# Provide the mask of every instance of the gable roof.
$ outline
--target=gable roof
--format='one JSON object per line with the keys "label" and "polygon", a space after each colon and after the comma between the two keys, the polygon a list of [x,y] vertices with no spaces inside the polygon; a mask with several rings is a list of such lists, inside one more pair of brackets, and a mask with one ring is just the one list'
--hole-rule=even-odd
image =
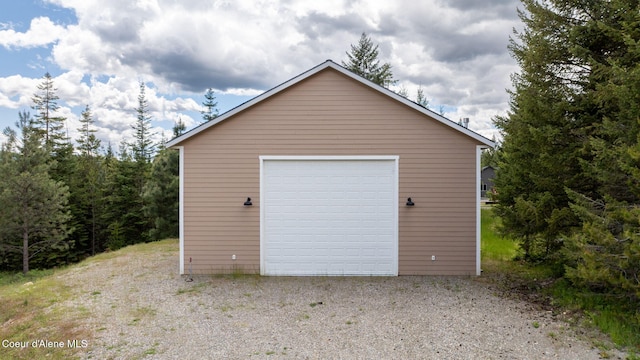
{"label": "gable roof", "polygon": [[248,108],[259,103],[304,80],[328,68],[333,69],[354,80],[368,87],[400,102],[407,106],[420,112],[451,128],[464,134],[489,147],[495,147],[495,143],[481,135],[426,108],[390,90],[368,80],[358,75],[339,65],[331,60],[326,61],[279,85],[232,109],[210,121],[202,124],[179,136],[167,142],[166,147],[172,147],[177,146],[182,142],[199,133],[213,126],[230,118]]}

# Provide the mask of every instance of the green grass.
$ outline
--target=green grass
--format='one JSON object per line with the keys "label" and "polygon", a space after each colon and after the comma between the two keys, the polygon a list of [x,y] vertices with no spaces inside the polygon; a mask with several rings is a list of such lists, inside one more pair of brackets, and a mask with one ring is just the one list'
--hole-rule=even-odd
{"label": "green grass", "polygon": [[49,269],[47,270],[31,270],[25,275],[21,272],[0,272],[0,286],[19,283],[22,284],[29,282],[33,282],[39,279],[50,275],[54,273],[54,270]]}
{"label": "green grass", "polygon": [[500,223],[500,219],[493,215],[493,210],[490,208],[481,208],[481,232],[482,236],[481,247],[482,260],[492,260],[505,261],[512,260],[516,255],[518,247],[515,241],[511,239],[503,237],[499,235],[497,229]]}
{"label": "green grass", "polygon": [[[71,297],[71,288],[66,285],[57,277],[53,271],[48,275],[35,271],[25,277],[2,274],[3,285],[0,285],[0,339],[15,342],[28,342],[29,346],[23,349],[6,347],[1,352],[6,358],[19,359],[35,359],[39,358],[58,359],[66,359],[73,358],[78,351],[67,348],[67,340],[80,339],[88,339],[89,335],[86,330],[78,326],[78,319],[83,316],[88,316],[81,311],[71,311],[58,305],[67,300]],[[39,339],[65,342],[65,347],[59,348],[32,347],[31,342]]]}
{"label": "green grass", "polygon": [[588,326],[596,327],[609,336],[615,344],[631,348],[640,353],[640,309],[635,307],[624,299],[607,294],[593,292],[583,289],[572,287],[568,281],[562,279],[555,282],[548,292],[552,296],[554,304],[570,311],[579,311],[584,315],[583,322]]}
{"label": "green grass", "polygon": [[[83,320],[91,316],[90,311],[82,307],[71,308],[62,304],[73,297],[73,288],[63,281],[66,273],[85,267],[89,264],[117,257],[150,253],[175,253],[177,239],[134,245],[112,252],[104,253],[87,259],[80,263],[65,268],[46,270],[32,270],[26,275],[19,273],[0,273],[0,340],[15,342],[30,342],[40,339],[65,343],[64,347],[51,348],[29,346],[23,349],[6,347],[0,349],[0,359],[71,359],[79,357],[80,353],[87,350],[82,348],[72,349],[67,347],[67,340],[88,340],[91,347],[93,335],[90,331],[80,325]],[[146,317],[155,315],[155,310],[150,308],[139,308],[131,315],[136,317],[134,323]],[[101,291],[93,291],[90,296],[99,296]]]}
{"label": "green grass", "polygon": [[510,294],[516,294],[528,300],[552,307],[556,313],[570,314],[574,323],[586,329],[597,329],[607,335],[609,339],[599,339],[597,334],[592,334],[594,343],[601,349],[607,350],[605,344],[609,340],[619,347],[626,347],[630,352],[629,359],[637,359],[636,354],[640,353],[640,310],[624,299],[616,298],[609,295],[573,287],[571,283],[562,277],[557,266],[543,263],[530,263],[514,260],[518,252],[517,243],[498,234],[499,219],[494,215],[491,208],[482,208],[481,213],[481,222],[482,240],[481,245],[483,277],[497,283]]}

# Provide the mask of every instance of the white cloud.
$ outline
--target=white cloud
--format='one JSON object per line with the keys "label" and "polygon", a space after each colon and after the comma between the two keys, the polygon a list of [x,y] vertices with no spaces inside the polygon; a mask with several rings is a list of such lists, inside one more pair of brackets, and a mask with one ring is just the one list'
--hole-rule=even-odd
{"label": "white cloud", "polygon": [[39,81],[38,79],[25,78],[20,75],[7,76],[9,77],[0,78],[0,106],[13,109],[25,108],[31,107],[31,97],[35,90]]}
{"label": "white cloud", "polygon": [[[139,80],[149,84],[146,94],[156,126],[168,127],[180,117],[190,127],[200,120],[189,116],[200,111],[199,101],[188,98],[211,87],[219,94],[255,96],[330,58],[339,63],[345,58],[350,44],[355,44],[364,30],[380,47],[380,59],[392,63],[394,75],[410,93],[413,101],[417,87],[421,85],[435,110],[441,105],[452,110],[445,114],[455,121],[461,117],[471,117],[471,127],[488,137],[495,132],[490,119],[507,111],[509,76],[516,68],[506,49],[511,29],[518,24],[516,9],[518,0],[493,0],[482,2],[467,0],[406,0],[379,2],[359,0],[333,0],[312,2],[303,0],[262,0],[258,2],[197,0],[183,2],[172,0],[46,0],[52,3],[73,10],[79,22],[65,27],[55,24],[47,17],[34,18],[27,33],[15,33],[10,22],[0,25],[0,44],[6,47],[42,46],[52,44],[51,60],[63,70],[54,80],[64,107],[76,114],[87,104],[91,106],[102,141],[111,141],[116,150],[118,139],[129,138],[131,124],[135,121]],[[13,76],[0,79],[0,106],[16,109],[27,106],[39,80]]]}
{"label": "white cloud", "polygon": [[[38,17],[31,20],[29,30],[23,33],[17,32],[10,28],[4,30],[0,30],[0,44],[6,48],[27,48],[32,47],[45,46],[54,42],[61,38],[66,34],[66,30],[64,26],[56,25],[48,17]],[[7,27],[9,26],[3,23],[3,27]]]}
{"label": "white cloud", "polygon": [[[487,2],[471,11],[433,1],[417,2],[413,1],[385,2],[373,4],[361,1],[336,1],[320,2],[267,0],[256,3],[218,1],[178,2],[166,0],[140,1],[56,0],[58,4],[74,8],[79,20],[78,26],[69,26],[69,35],[59,41],[53,51],[55,62],[65,69],[78,69],[95,74],[151,78],[160,91],[187,91],[200,92],[209,87],[225,92],[238,92],[230,89],[268,89],[329,58],[341,62],[351,43],[357,42],[360,32],[366,31],[379,43],[383,60],[392,62],[397,78],[411,77],[412,82],[426,84],[447,72],[454,76],[461,72],[460,64],[488,54],[505,54],[508,35],[516,22],[515,1]],[[512,16],[499,18],[507,4],[512,4]]]}

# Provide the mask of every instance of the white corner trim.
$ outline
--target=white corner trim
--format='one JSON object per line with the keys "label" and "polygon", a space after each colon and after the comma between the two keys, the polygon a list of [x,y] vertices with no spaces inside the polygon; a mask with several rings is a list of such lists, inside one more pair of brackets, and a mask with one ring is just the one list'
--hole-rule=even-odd
{"label": "white corner trim", "polygon": [[482,270],[481,269],[481,192],[480,188],[481,184],[481,158],[482,150],[487,147],[483,145],[476,145],[476,167],[475,171],[476,181],[476,274],[477,276],[481,275]]}
{"label": "white corner trim", "polygon": [[184,219],[185,221],[184,214],[184,163],[185,159],[184,152],[184,146],[178,146],[180,156],[179,157],[179,271],[180,275],[184,275]]}

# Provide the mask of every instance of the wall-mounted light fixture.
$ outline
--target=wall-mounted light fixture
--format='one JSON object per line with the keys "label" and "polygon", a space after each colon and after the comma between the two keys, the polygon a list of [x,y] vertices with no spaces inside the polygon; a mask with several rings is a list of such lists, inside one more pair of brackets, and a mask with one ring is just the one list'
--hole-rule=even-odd
{"label": "wall-mounted light fixture", "polygon": [[414,206],[415,204],[412,200],[410,196],[407,200],[406,205],[407,206]]}
{"label": "wall-mounted light fixture", "polygon": [[244,203],[244,206],[252,206],[252,202],[250,197],[247,197],[247,199]]}

